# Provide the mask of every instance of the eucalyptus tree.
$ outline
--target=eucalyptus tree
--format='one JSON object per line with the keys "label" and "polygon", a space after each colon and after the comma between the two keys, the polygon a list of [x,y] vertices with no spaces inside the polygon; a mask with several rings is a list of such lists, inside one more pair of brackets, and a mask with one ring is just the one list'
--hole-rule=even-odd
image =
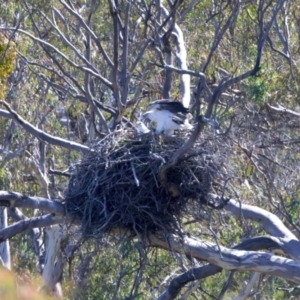
{"label": "eucalyptus tree", "polygon": [[[4,207],[2,211],[1,247],[0,252],[3,265],[10,269],[10,241],[15,248],[14,236],[25,231],[29,234],[46,290],[62,297],[61,280],[64,268],[69,263],[69,280],[78,285],[75,297],[80,298],[84,289],[92,296],[93,276],[99,267],[97,253],[107,265],[101,277],[113,282],[100,284],[107,298],[141,298],[174,299],[180,294],[181,299],[192,297],[223,297],[226,292],[235,299],[244,299],[259,292],[268,292],[269,284],[264,278],[269,276],[283,292],[300,283],[298,202],[299,198],[299,139],[298,104],[294,98],[298,95],[299,21],[296,4],[285,0],[233,1],[100,1],[94,0],[81,2],[57,0],[49,2],[28,0],[11,3],[7,2],[1,7],[0,24],[0,80],[5,88],[1,94],[1,180],[0,205]],[[118,245],[120,232],[95,242],[91,248],[81,244],[80,237],[66,233],[65,228],[72,222],[72,228],[81,225],[66,214],[64,191],[73,169],[83,156],[91,152],[95,141],[100,141],[121,129],[133,128],[147,102],[162,98],[177,99],[191,109],[196,125],[191,135],[161,168],[162,186],[166,174],[194,144],[199,137],[210,141],[215,146],[211,154],[217,159],[224,159],[224,165],[218,172],[226,175],[225,185],[210,196],[217,200],[229,199],[223,210],[215,211],[203,207],[203,213],[183,221],[186,234],[148,234],[145,238],[127,237],[134,246]],[[210,286],[209,277],[228,269],[228,278],[221,287],[217,278]],[[153,248],[170,263],[161,262],[164,268],[156,270]],[[11,58],[14,62],[14,68],[5,73],[1,67]],[[238,274],[243,274],[247,283],[243,286]],[[126,265],[134,258],[139,260],[139,264]],[[219,290],[212,289],[217,281]],[[7,214],[11,217],[7,224]]]}

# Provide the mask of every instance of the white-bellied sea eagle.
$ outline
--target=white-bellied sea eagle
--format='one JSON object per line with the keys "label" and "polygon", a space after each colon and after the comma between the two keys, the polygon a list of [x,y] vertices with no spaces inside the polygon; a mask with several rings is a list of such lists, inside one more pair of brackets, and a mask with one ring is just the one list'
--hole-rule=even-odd
{"label": "white-bellied sea eagle", "polygon": [[141,117],[141,121],[149,127],[154,130],[156,134],[163,134],[168,136],[172,136],[174,134],[174,130],[183,129],[192,129],[193,127],[189,122],[189,112],[188,108],[184,107],[182,103],[180,102],[168,100],[158,100],[149,104],[146,109],[145,113],[143,113]]}

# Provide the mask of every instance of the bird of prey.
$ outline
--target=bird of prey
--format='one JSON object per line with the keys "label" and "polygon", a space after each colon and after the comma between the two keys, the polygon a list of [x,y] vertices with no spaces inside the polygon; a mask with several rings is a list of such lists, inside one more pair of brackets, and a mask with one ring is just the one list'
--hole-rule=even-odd
{"label": "bird of prey", "polygon": [[189,122],[189,116],[190,116],[188,108],[185,108],[181,102],[179,102],[168,100],[158,100],[149,104],[145,111],[141,117],[141,121],[150,127],[154,128],[155,133],[170,136],[174,135],[174,130],[183,129],[192,129],[193,127]]}

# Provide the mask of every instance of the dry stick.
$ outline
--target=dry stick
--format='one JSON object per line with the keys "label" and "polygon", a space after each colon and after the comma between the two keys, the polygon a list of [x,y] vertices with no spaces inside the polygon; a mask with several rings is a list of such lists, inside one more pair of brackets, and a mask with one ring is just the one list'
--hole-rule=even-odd
{"label": "dry stick", "polygon": [[294,116],[299,117],[300,115],[300,113],[284,107],[278,104],[277,103],[277,107],[270,105],[272,104],[267,103],[267,107],[268,107],[272,110],[277,112],[290,114]]}
{"label": "dry stick", "polygon": [[167,164],[163,165],[160,171],[159,176],[161,184],[163,187],[167,188],[167,176],[166,176],[168,169],[176,165],[180,157],[185,153],[193,146],[199,135],[202,130],[203,130],[205,123],[202,116],[198,116],[197,119],[197,124],[192,134],[185,144],[182,145],[174,154],[170,160]]}
{"label": "dry stick", "polygon": [[71,178],[71,173],[70,173],[66,171],[61,171],[50,168],[49,168],[48,172],[50,173],[48,174],[51,174],[59,176],[64,176],[69,178],[70,176]]}
{"label": "dry stick", "polygon": [[130,76],[128,73],[128,59],[129,61],[128,52],[128,34],[129,24],[131,9],[131,4],[132,6],[131,0],[128,0],[127,3],[125,11],[125,17],[122,34],[123,32],[122,59],[122,63],[123,65],[120,74],[121,74],[120,78],[121,84],[121,104],[126,107],[126,101],[128,96],[129,90],[129,86]]}
{"label": "dry stick", "polygon": [[[28,231],[31,241],[31,246],[33,251],[36,255],[38,257],[40,270],[41,270],[43,262],[43,252],[44,248],[42,239],[41,238],[41,231],[37,228],[33,228]],[[15,221],[19,221],[27,219],[28,217],[23,214],[18,208],[10,208],[8,212],[9,212],[9,216]]]}
{"label": "dry stick", "polygon": [[[108,125],[102,113],[98,108],[96,105],[91,92],[90,87],[90,74],[87,72],[85,72],[85,76],[84,85],[85,90],[87,99],[93,110],[99,118],[99,119],[107,134],[110,132]],[[89,33],[87,33],[86,36],[86,60],[90,62],[91,60],[91,37]],[[92,16],[92,13],[94,8],[92,7],[88,17],[88,25],[90,25],[90,20]],[[89,131],[87,134],[90,136]]]}
{"label": "dry stick", "polygon": [[131,165],[133,174],[135,181],[135,182],[137,186],[138,188],[140,184],[138,179],[136,173],[134,166],[133,161],[131,161]]}

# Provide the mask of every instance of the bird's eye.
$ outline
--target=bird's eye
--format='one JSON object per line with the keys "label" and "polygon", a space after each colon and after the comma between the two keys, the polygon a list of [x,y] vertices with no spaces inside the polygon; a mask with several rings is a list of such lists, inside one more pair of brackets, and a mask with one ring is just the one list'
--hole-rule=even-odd
{"label": "bird's eye", "polygon": [[150,125],[155,128],[157,127],[157,122],[153,121],[152,122],[151,120]]}

